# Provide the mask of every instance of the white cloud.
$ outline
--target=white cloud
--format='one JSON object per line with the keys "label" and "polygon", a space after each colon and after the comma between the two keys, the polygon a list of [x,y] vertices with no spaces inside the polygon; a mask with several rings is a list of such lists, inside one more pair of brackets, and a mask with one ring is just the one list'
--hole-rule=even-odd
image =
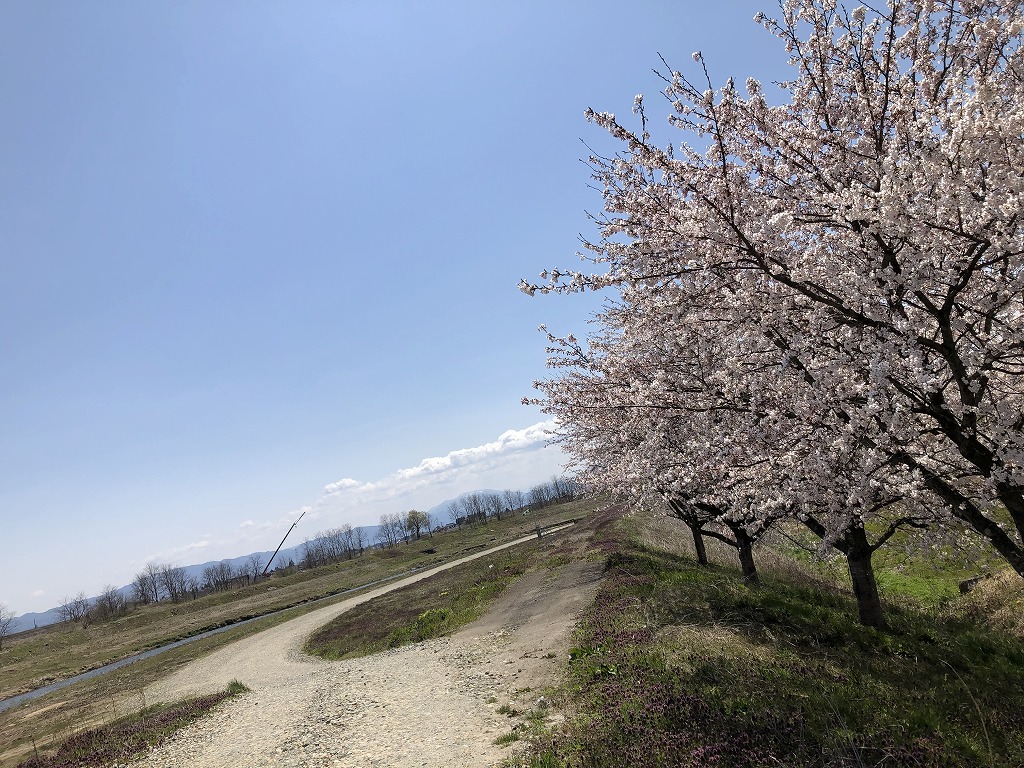
{"label": "white cloud", "polygon": [[563,457],[561,450],[547,442],[554,422],[546,421],[518,430],[508,430],[495,440],[478,446],[454,450],[442,456],[424,458],[414,466],[398,469],[381,479],[366,482],[347,477],[324,486],[322,495],[311,503],[266,520],[245,519],[232,530],[219,535],[206,535],[191,544],[167,549],[146,559],[175,564],[195,562],[198,550],[208,558],[232,557],[254,551],[273,548],[303,512],[306,516],[288,539],[287,547],[318,531],[348,523],[355,526],[376,524],[382,513],[401,512],[413,508],[428,509],[463,492],[482,489],[524,489],[561,472]]}
{"label": "white cloud", "polygon": [[322,496],[311,507],[311,519],[331,520],[330,526],[346,522],[359,525],[375,523],[381,512],[403,511],[397,506],[427,508],[465,491],[488,487],[503,488],[520,488],[533,484],[561,471],[562,454],[558,448],[548,444],[554,421],[544,421],[520,430],[508,430],[493,441],[478,446],[453,450],[445,455],[425,458],[414,466],[399,469],[378,480],[364,483],[348,477],[326,485]]}
{"label": "white cloud", "polygon": [[553,423],[549,421],[536,424],[522,430],[508,430],[495,441],[477,447],[455,450],[442,457],[425,458],[415,467],[397,470],[386,482],[413,480],[419,478],[440,475],[448,475],[455,471],[471,467],[493,466],[499,458],[503,459],[515,452],[541,448],[546,444]]}
{"label": "white cloud", "polygon": [[45,590],[39,589],[32,592],[31,595],[32,597],[37,598],[45,596],[47,594]]}
{"label": "white cloud", "polygon": [[360,482],[351,478],[344,478],[341,480],[329,484],[324,487],[324,492],[328,494],[336,493],[336,492],[361,485]]}

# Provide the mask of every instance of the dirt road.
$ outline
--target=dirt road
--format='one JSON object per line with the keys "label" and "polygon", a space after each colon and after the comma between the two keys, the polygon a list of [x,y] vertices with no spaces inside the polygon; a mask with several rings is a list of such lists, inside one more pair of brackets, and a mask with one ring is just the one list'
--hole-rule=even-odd
{"label": "dirt road", "polygon": [[209,716],[182,731],[148,756],[130,764],[132,768],[228,767],[235,766],[318,767],[322,766],[420,768],[498,765],[509,752],[493,742],[513,729],[516,720],[497,710],[508,703],[523,712],[532,709],[563,663],[578,612],[591,601],[602,571],[597,563],[572,563],[559,569],[528,573],[503,595],[488,615],[449,638],[436,639],[356,660],[328,662],[302,655],[302,643],[312,631],[353,606],[457,564],[488,555],[529,539],[522,539],[399,581],[316,611],[233,644],[194,662],[146,690],[147,701],[170,700],[193,694],[223,690],[233,678],[242,681],[253,690],[225,703]]}

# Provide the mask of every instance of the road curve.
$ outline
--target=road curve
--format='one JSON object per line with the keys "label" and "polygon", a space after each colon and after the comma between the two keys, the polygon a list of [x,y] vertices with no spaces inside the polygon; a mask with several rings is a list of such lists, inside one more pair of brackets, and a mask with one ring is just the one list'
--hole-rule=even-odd
{"label": "road curve", "polygon": [[311,632],[353,606],[465,562],[479,559],[536,538],[532,534],[396,581],[328,606],[241,640],[189,664],[145,690],[148,703],[221,690],[236,678],[253,690],[229,700],[146,755],[118,768],[323,768],[497,768],[518,745],[505,739],[517,728],[527,727],[521,720],[545,699],[539,695],[554,679],[567,652],[578,611],[591,600],[602,571],[600,563],[576,562],[558,568],[533,571],[514,583],[489,614],[452,635],[360,658],[331,663],[303,655],[300,649]]}
{"label": "road curve", "polygon": [[431,568],[311,612],[228,645],[183,667],[168,677],[145,688],[145,698],[150,703],[175,700],[188,696],[217,692],[225,689],[232,680],[239,680],[255,691],[281,684],[303,674],[307,674],[327,663],[302,653],[303,644],[312,632],[353,607],[387,593],[404,587],[456,566],[491,555],[502,550],[536,539],[533,534]]}

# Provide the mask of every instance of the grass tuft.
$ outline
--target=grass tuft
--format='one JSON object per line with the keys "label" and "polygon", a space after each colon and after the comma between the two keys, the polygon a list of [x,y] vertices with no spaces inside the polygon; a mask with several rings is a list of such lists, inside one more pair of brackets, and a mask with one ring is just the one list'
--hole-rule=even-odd
{"label": "grass tuft", "polygon": [[365,655],[449,634],[481,616],[492,602],[516,579],[524,573],[535,557],[538,549],[536,545],[526,544],[484,560],[472,561],[396,591],[379,596],[344,613],[314,633],[307,642],[305,652],[328,659],[342,659]]}
{"label": "grass tuft", "polygon": [[630,538],[621,531],[611,536],[605,581],[583,622],[568,663],[568,682],[561,699],[571,704],[566,722],[534,737],[529,750],[513,764],[526,766],[733,766],[737,768],[765,766],[1024,766],[1024,649],[1017,638],[954,609],[962,599],[949,593],[950,577],[938,573],[929,581],[903,578],[899,601],[887,605],[889,630],[861,627],[852,597],[835,588],[827,574],[817,583],[809,574],[814,565],[763,569],[761,589],[744,587],[735,568],[725,565],[697,566],[690,558],[659,549],[655,536]]}
{"label": "grass tuft", "polygon": [[520,740],[519,732],[513,731],[503,735],[495,739],[493,743],[498,746],[506,746]]}
{"label": "grass tuft", "polygon": [[189,699],[171,704],[153,706],[100,727],[82,731],[65,740],[53,754],[36,755],[18,764],[18,768],[85,768],[95,766],[105,766],[137,757],[163,742],[177,731],[203,716],[224,700],[250,689],[234,679],[226,691],[207,696]]}

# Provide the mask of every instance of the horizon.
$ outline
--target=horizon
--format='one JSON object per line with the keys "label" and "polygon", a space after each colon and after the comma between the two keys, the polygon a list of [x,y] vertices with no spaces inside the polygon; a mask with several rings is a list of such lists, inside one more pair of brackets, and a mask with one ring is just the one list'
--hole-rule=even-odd
{"label": "horizon", "polygon": [[463,0],[429,7],[381,3],[114,3],[99,5],[0,2],[0,91],[6,118],[0,125],[0,255],[0,347],[9,371],[0,381],[0,517],[9,550],[0,567],[0,600],[20,615],[123,579],[148,560],[212,559],[257,539],[272,550],[299,509],[312,504],[326,526],[367,522],[443,496],[448,481],[501,488],[554,475],[562,460],[556,449],[527,448],[544,416],[520,401],[546,373],[545,340],[537,326],[586,338],[588,318],[605,300],[589,293],[563,301],[524,297],[516,285],[548,268],[577,266],[580,235],[594,234],[586,213],[603,207],[583,158],[616,144],[583,117],[588,108],[629,114],[636,92],[649,93],[648,114],[664,129],[669,104],[658,105],[660,55],[679,66],[700,49],[716,83],[755,76],[769,83],[786,75],[785,53],[752,18],[773,3],[743,0],[710,8],[652,1],[630,12],[631,33],[607,42],[622,9],[606,0],[483,6]]}
{"label": "horizon", "polygon": [[[33,596],[38,601],[24,611],[13,608],[16,618],[29,614],[45,613],[81,592],[91,599],[108,586],[120,588],[130,585],[135,575],[149,562],[187,567],[243,557],[256,552],[273,551],[296,519],[302,517],[302,523],[291,533],[284,549],[301,546],[303,539],[347,523],[355,527],[371,528],[377,525],[382,514],[418,509],[426,511],[454,498],[481,490],[525,490],[561,473],[561,452],[547,443],[546,432],[554,425],[549,421],[535,424],[522,430],[509,430],[495,441],[471,448],[455,449],[444,456],[426,458],[413,467],[401,469],[375,481],[361,482],[348,478],[325,485],[319,498],[272,520],[256,521],[247,519],[239,523],[234,531],[224,530],[219,538],[210,534],[184,546],[172,546],[139,559],[135,558],[103,572],[120,574],[109,578],[91,579],[89,587],[74,586]],[[498,486],[488,485],[486,480],[514,478],[515,482]],[[477,482],[473,487],[463,487],[465,482]],[[416,503],[416,498],[432,501]]]}

